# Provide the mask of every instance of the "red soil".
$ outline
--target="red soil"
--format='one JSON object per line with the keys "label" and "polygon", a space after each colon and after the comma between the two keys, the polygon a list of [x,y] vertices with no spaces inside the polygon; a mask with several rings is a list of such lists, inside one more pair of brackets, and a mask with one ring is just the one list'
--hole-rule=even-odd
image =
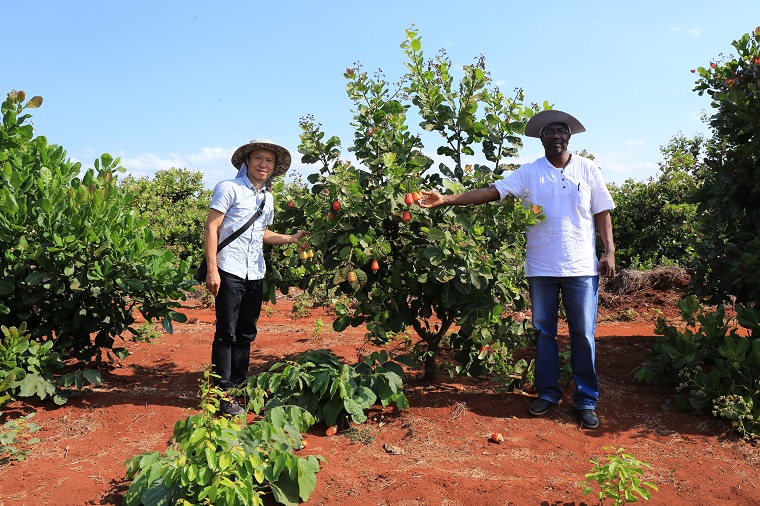
{"label": "red soil", "polygon": [[[309,504],[372,505],[598,505],[593,495],[584,496],[582,483],[593,458],[602,458],[620,446],[650,465],[643,477],[659,486],[648,505],[760,505],[759,447],[739,441],[724,420],[660,409],[674,389],[637,383],[629,375],[653,340],[651,317],[661,312],[672,317],[674,304],[661,306],[643,299],[641,305],[624,308],[631,322],[609,324],[610,312],[601,311],[598,332],[597,361],[602,393],[597,411],[602,421],[598,430],[581,429],[568,397],[545,418],[533,418],[527,412],[531,394],[497,394],[490,382],[439,377],[434,385],[413,377],[408,382],[409,411],[401,412],[374,409],[367,424],[356,427],[353,440],[343,432],[326,438],[323,426],[313,427],[308,436],[309,447],[301,452],[326,457]],[[175,422],[187,416],[188,410],[197,406],[198,379],[209,360],[214,314],[191,300],[187,306],[188,323],[176,325],[174,335],[164,335],[152,343],[126,343],[132,354],[120,366],[103,371],[103,383],[58,409],[48,403],[15,403],[5,409],[7,415],[37,411],[33,422],[41,426],[39,443],[32,445],[29,459],[0,467],[0,505],[81,505],[120,504],[126,488],[124,461],[138,453],[165,449]],[[339,334],[330,330],[331,316],[322,309],[312,310],[309,316],[294,319],[291,301],[282,300],[260,319],[260,334],[252,350],[252,372],[261,371],[273,362],[305,350],[327,348],[352,363],[363,344],[363,329],[349,329]],[[506,438],[501,444],[489,442],[489,434],[499,431]],[[315,336],[317,317],[326,327]]]}

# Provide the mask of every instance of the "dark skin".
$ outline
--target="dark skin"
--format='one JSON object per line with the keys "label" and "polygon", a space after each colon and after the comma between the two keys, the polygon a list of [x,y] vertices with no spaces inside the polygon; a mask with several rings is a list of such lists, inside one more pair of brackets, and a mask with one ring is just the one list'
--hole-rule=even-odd
{"label": "dark skin", "polygon": [[[551,123],[544,128],[540,139],[544,147],[547,160],[556,168],[564,168],[570,161],[573,154],[567,150],[571,135],[565,123]],[[443,195],[437,192],[422,190],[423,199],[419,202],[422,208],[431,208],[443,205],[475,205],[499,200],[500,196],[497,190],[492,187],[485,187],[458,194],[448,195]],[[599,268],[602,275],[606,277],[615,277],[615,247],[613,237],[611,218],[608,209],[594,215],[594,220],[605,250],[599,261]]]}

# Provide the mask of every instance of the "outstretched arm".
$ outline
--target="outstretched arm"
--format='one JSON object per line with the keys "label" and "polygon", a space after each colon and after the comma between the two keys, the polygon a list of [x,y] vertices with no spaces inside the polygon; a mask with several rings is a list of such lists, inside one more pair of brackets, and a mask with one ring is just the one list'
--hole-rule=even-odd
{"label": "outstretched arm", "polygon": [[443,205],[476,205],[499,200],[500,196],[498,191],[493,187],[485,187],[458,194],[448,195],[444,195],[434,191],[421,191],[423,198],[420,202],[420,206],[424,208],[431,208]]}
{"label": "outstretched arm", "polygon": [[301,230],[295,234],[291,235],[278,233],[270,231],[267,227],[264,232],[263,241],[266,244],[273,245],[277,245],[297,243],[305,236],[307,235],[307,231]]}

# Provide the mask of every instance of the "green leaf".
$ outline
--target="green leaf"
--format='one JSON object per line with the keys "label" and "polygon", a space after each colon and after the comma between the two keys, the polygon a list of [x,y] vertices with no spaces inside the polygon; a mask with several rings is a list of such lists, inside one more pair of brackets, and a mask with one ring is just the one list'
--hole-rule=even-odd
{"label": "green leaf", "polygon": [[34,96],[27,102],[26,107],[34,109],[35,108],[39,108],[42,104],[44,99],[40,96]]}
{"label": "green leaf", "polygon": [[8,280],[2,280],[0,283],[0,296],[5,297],[9,296],[14,292],[15,286],[13,282]]}
{"label": "green leaf", "polygon": [[346,398],[342,401],[345,409],[351,417],[354,423],[362,423],[366,421],[367,417],[364,412],[363,405],[356,401],[361,399],[355,398]]}
{"label": "green leaf", "polygon": [[39,271],[35,270],[28,274],[25,279],[25,283],[30,286],[36,286],[40,284],[44,278],[43,274]]}
{"label": "green leaf", "polygon": [[314,465],[305,459],[298,459],[298,482],[299,496],[305,503],[309,498],[315,487],[317,482],[314,467]]}

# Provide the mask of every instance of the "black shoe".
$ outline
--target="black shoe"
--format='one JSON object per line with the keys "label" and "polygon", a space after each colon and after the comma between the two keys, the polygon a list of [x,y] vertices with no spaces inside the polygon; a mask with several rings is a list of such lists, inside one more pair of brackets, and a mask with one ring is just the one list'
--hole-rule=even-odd
{"label": "black shoe", "polygon": [[235,399],[231,398],[230,400],[224,399],[220,400],[220,410],[222,415],[229,416],[238,416],[241,414],[245,413],[245,411]]}
{"label": "black shoe", "polygon": [[599,420],[594,409],[582,409],[579,410],[581,426],[586,428],[593,429],[597,428],[599,425]]}
{"label": "black shoe", "polygon": [[529,407],[529,413],[535,416],[541,416],[547,413],[548,410],[555,405],[555,404],[545,399],[538,398],[532,402]]}

